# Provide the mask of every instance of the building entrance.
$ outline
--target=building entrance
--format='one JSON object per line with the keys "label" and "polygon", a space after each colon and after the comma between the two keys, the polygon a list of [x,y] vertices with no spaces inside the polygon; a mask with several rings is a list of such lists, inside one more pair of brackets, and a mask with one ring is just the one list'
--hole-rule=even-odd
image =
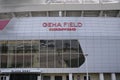
{"label": "building entrance", "polygon": [[37,74],[10,74],[10,80],[37,80]]}
{"label": "building entrance", "polygon": [[62,80],[62,76],[55,76],[55,80]]}
{"label": "building entrance", "polygon": [[0,76],[0,80],[7,80],[7,76]]}

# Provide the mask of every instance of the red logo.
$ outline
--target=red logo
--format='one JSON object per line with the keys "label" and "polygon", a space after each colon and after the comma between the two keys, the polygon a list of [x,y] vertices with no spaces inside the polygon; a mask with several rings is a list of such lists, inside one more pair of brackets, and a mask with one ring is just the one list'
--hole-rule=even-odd
{"label": "red logo", "polygon": [[0,30],[3,30],[7,24],[8,24],[10,20],[3,20],[1,21],[0,22]]}
{"label": "red logo", "polygon": [[41,25],[44,27],[48,27],[49,29],[49,31],[76,31],[78,29],[76,28],[82,27],[82,23],[80,22],[45,22]]}

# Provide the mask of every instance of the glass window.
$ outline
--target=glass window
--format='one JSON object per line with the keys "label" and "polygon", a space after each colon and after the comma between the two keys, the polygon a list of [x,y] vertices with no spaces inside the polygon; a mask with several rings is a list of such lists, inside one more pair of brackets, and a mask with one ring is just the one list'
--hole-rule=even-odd
{"label": "glass window", "polygon": [[48,44],[47,42],[48,47],[48,51],[53,52],[54,52],[55,46],[55,41],[53,40],[48,40]]}
{"label": "glass window", "polygon": [[47,40],[40,40],[40,53],[46,53],[47,51]]}
{"label": "glass window", "polygon": [[17,68],[23,67],[24,68],[32,68],[30,67],[37,68],[60,68],[75,67],[79,67],[84,61],[84,55],[82,54],[82,50],[80,46],[78,41],[76,40],[11,40],[7,41],[0,41],[0,64],[1,68],[8,68],[6,67],[12,68],[16,67]]}
{"label": "glass window", "polygon": [[71,60],[70,58],[71,62],[71,67],[79,67],[79,44],[77,40],[71,40]]}
{"label": "glass window", "polygon": [[8,52],[8,41],[2,41],[1,44],[0,49],[1,47],[1,53],[3,54],[7,54]]}
{"label": "glass window", "polygon": [[16,42],[16,53],[23,53],[24,48],[24,44],[22,40],[20,41],[21,40],[17,41]]}
{"label": "glass window", "polygon": [[56,40],[56,51],[58,52],[62,52],[63,48],[62,40]]}
{"label": "glass window", "polygon": [[24,53],[29,53],[30,55],[33,49],[32,48],[32,41],[31,40],[27,40],[25,41],[24,42],[22,46],[21,45],[21,49],[22,49]]}
{"label": "glass window", "polygon": [[55,51],[55,40],[48,40],[48,67],[50,68],[54,68],[55,66],[55,62],[54,64],[55,60],[54,62],[55,56],[54,57]]}
{"label": "glass window", "polygon": [[8,60],[8,55],[1,55],[1,68],[7,68],[7,60],[8,62],[7,58]]}
{"label": "glass window", "polygon": [[16,55],[16,62],[15,67],[18,68],[22,68],[23,66],[23,56],[24,58],[23,54],[20,54]]}
{"label": "glass window", "polygon": [[78,54],[79,50],[79,44],[77,40],[71,40],[71,51],[72,53],[76,53],[77,52]]}
{"label": "glass window", "polygon": [[32,67],[32,62],[31,64],[33,57],[33,56],[26,54],[24,56],[24,66],[25,68],[29,68]]}
{"label": "glass window", "polygon": [[63,51],[66,52],[70,52],[70,49],[71,45],[70,40],[63,40]]}
{"label": "glass window", "polygon": [[71,57],[71,48],[70,50],[71,45],[71,41],[69,40],[63,40],[63,56],[64,54],[63,59],[64,60],[67,66],[67,67],[71,67],[71,59],[70,61]]}
{"label": "glass window", "polygon": [[63,44],[62,40],[56,40],[56,46],[55,59],[55,63],[57,68],[61,68],[63,63],[62,55],[63,51]]}
{"label": "glass window", "polygon": [[14,68],[15,66],[15,61],[16,61],[15,57],[17,57],[13,54],[9,54],[8,63],[8,67],[10,68]]}
{"label": "glass window", "polygon": [[32,53],[38,53],[39,51],[39,41],[35,40],[32,40],[32,46],[31,47]]}

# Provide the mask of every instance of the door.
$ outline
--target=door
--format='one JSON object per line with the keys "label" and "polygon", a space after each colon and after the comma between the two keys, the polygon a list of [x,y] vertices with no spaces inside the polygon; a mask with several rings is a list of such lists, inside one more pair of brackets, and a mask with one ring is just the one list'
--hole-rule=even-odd
{"label": "door", "polygon": [[62,80],[62,76],[55,76],[55,80]]}
{"label": "door", "polygon": [[0,80],[7,80],[7,76],[0,76]]}
{"label": "door", "polygon": [[43,76],[43,80],[50,80],[50,76]]}
{"label": "door", "polygon": [[10,80],[37,80],[37,74],[11,74],[10,76]]}

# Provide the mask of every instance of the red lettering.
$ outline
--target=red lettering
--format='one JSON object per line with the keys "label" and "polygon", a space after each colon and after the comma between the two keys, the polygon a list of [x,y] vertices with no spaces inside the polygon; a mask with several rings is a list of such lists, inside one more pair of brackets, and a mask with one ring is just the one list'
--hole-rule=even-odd
{"label": "red lettering", "polygon": [[51,25],[51,23],[48,23],[48,27],[52,26]]}
{"label": "red lettering", "polygon": [[48,31],[76,31],[77,28],[75,27],[82,27],[82,23],[80,22],[64,22],[62,23],[58,22],[60,23],[52,22],[54,23],[50,22],[45,22],[41,25],[44,27],[52,27],[48,29],[50,30]]}
{"label": "red lettering", "polygon": [[61,23],[59,23],[58,22],[57,27],[62,27]]}
{"label": "red lettering", "polygon": [[82,27],[82,23],[80,22],[78,23],[77,24],[78,27]]}
{"label": "red lettering", "polygon": [[43,23],[42,25],[43,27],[47,27],[47,23]]}
{"label": "red lettering", "polygon": [[73,22],[70,22],[69,25],[69,27],[74,27],[73,24]]}
{"label": "red lettering", "polygon": [[72,31],[76,31],[76,28],[72,28]]}
{"label": "red lettering", "polygon": [[56,27],[57,26],[56,23],[51,23],[51,27]]}
{"label": "red lettering", "polygon": [[51,27],[50,29],[49,27],[49,31],[52,31]]}
{"label": "red lettering", "polygon": [[64,22],[64,26],[65,28],[68,23],[66,22]]}

